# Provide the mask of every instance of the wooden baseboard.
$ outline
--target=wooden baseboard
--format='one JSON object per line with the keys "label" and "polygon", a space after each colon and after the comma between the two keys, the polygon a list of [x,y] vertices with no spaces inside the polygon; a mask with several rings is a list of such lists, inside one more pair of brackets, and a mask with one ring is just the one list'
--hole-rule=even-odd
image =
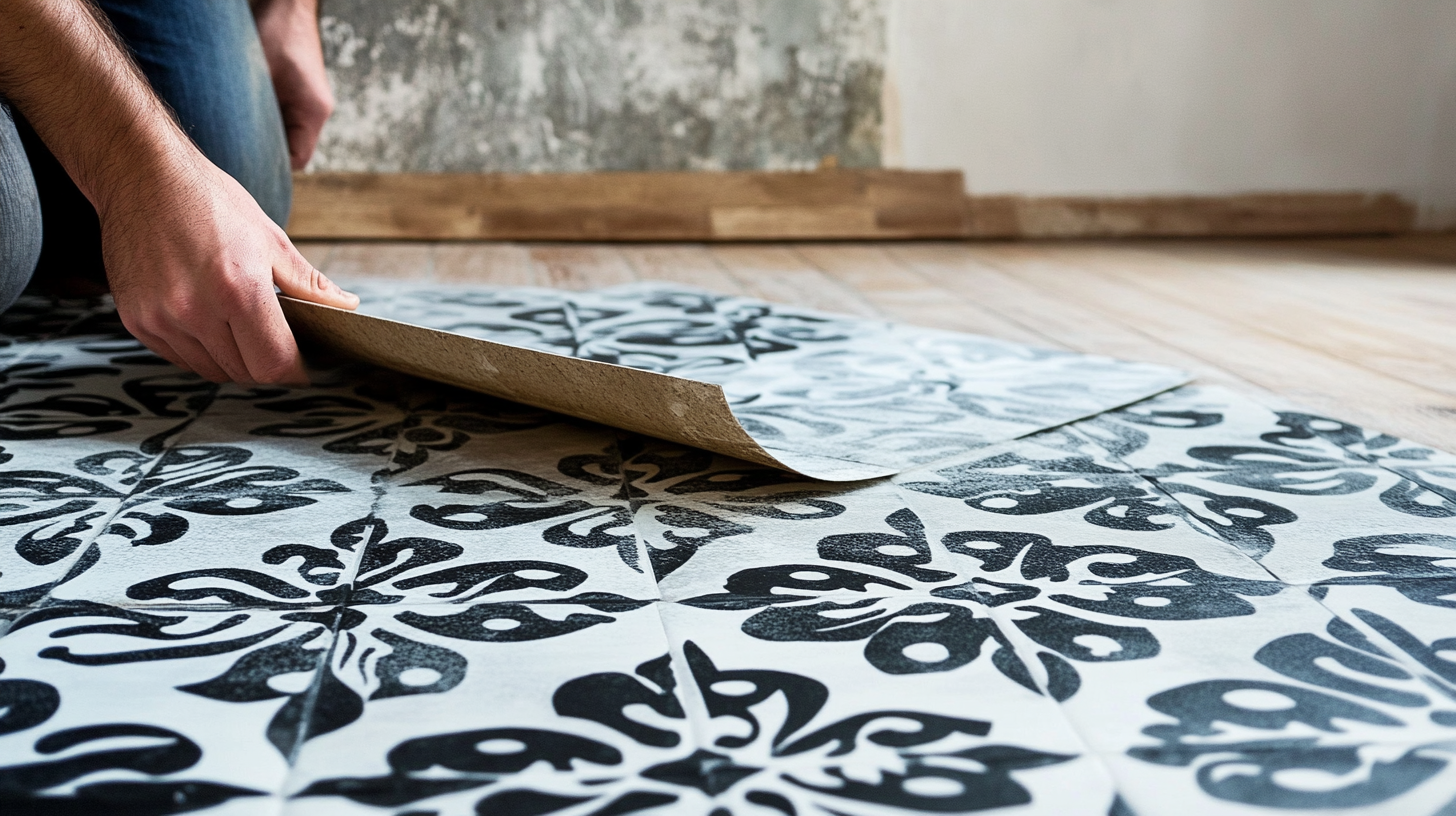
{"label": "wooden baseboard", "polygon": [[967,237],[989,238],[1209,237],[1247,237],[1365,235],[1399,234],[1414,229],[1415,208],[1394,194],[1326,193],[1277,193],[1236,195],[1127,198],[1069,197],[967,197]]}
{"label": "wooden baseboard", "polygon": [[910,239],[1357,235],[1409,232],[1414,222],[1414,209],[1396,196],[1332,193],[1146,198],[1036,198],[965,195],[959,171],[830,170],[817,172],[506,174],[296,174],[294,207],[287,231],[297,239],[529,240],[538,241],[697,241]]}
{"label": "wooden baseboard", "polygon": [[604,173],[525,175],[411,174],[300,174],[295,177],[294,211],[288,227],[291,235],[309,238],[394,238],[571,241],[690,241],[945,238],[964,232],[964,199],[961,173],[859,170],[794,173]]}

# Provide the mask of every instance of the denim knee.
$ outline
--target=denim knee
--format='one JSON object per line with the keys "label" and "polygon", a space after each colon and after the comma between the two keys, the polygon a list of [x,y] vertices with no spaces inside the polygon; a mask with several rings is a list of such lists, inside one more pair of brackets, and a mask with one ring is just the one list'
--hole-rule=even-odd
{"label": "denim knee", "polygon": [[35,271],[42,247],[42,219],[39,199],[26,154],[8,109],[0,102],[0,311],[8,310],[28,284]]}
{"label": "denim knee", "polygon": [[285,130],[263,51],[247,0],[99,0],[99,4],[126,42],[152,87],[173,108],[183,128],[209,159],[241,184],[280,227],[286,222],[291,205],[292,181]]}

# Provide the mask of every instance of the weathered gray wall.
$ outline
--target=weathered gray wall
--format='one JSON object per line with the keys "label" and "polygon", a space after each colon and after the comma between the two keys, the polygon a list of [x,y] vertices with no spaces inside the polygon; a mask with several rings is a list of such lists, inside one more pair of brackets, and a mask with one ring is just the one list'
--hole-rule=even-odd
{"label": "weathered gray wall", "polygon": [[675,169],[803,169],[832,154],[844,166],[878,166],[880,158],[880,99],[885,50],[884,0],[328,0],[323,0],[322,29],[326,55],[339,105],[325,130],[312,169],[367,171],[557,171]]}

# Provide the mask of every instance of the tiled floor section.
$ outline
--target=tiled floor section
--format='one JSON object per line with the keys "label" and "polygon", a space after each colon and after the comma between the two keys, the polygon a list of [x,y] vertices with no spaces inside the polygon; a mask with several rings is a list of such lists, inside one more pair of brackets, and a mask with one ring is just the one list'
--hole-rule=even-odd
{"label": "tiled floor section", "polygon": [[[0,644],[0,805],[8,813],[421,814],[893,814],[986,811],[1049,814],[1277,813],[1438,814],[1456,805],[1456,458],[1327,418],[1268,408],[1221,388],[1193,388],[887,480],[834,486],[371,370],[323,371],[317,390],[213,388],[159,367],[114,335],[89,340],[12,342],[0,397],[0,604],[9,627]],[[7,317],[10,334],[55,332]]]}

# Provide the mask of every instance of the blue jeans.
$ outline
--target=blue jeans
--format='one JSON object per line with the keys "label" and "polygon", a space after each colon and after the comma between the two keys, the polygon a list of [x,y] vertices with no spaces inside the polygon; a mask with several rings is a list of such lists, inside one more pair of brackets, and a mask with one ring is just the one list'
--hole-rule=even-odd
{"label": "blue jeans", "polygon": [[[285,130],[247,0],[98,0],[155,91],[172,107],[186,132],[209,159],[242,184],[272,219],[281,225],[287,221],[293,195]],[[30,281],[103,277],[99,221],[93,208],[21,115],[0,102],[0,311],[10,306]]]}

